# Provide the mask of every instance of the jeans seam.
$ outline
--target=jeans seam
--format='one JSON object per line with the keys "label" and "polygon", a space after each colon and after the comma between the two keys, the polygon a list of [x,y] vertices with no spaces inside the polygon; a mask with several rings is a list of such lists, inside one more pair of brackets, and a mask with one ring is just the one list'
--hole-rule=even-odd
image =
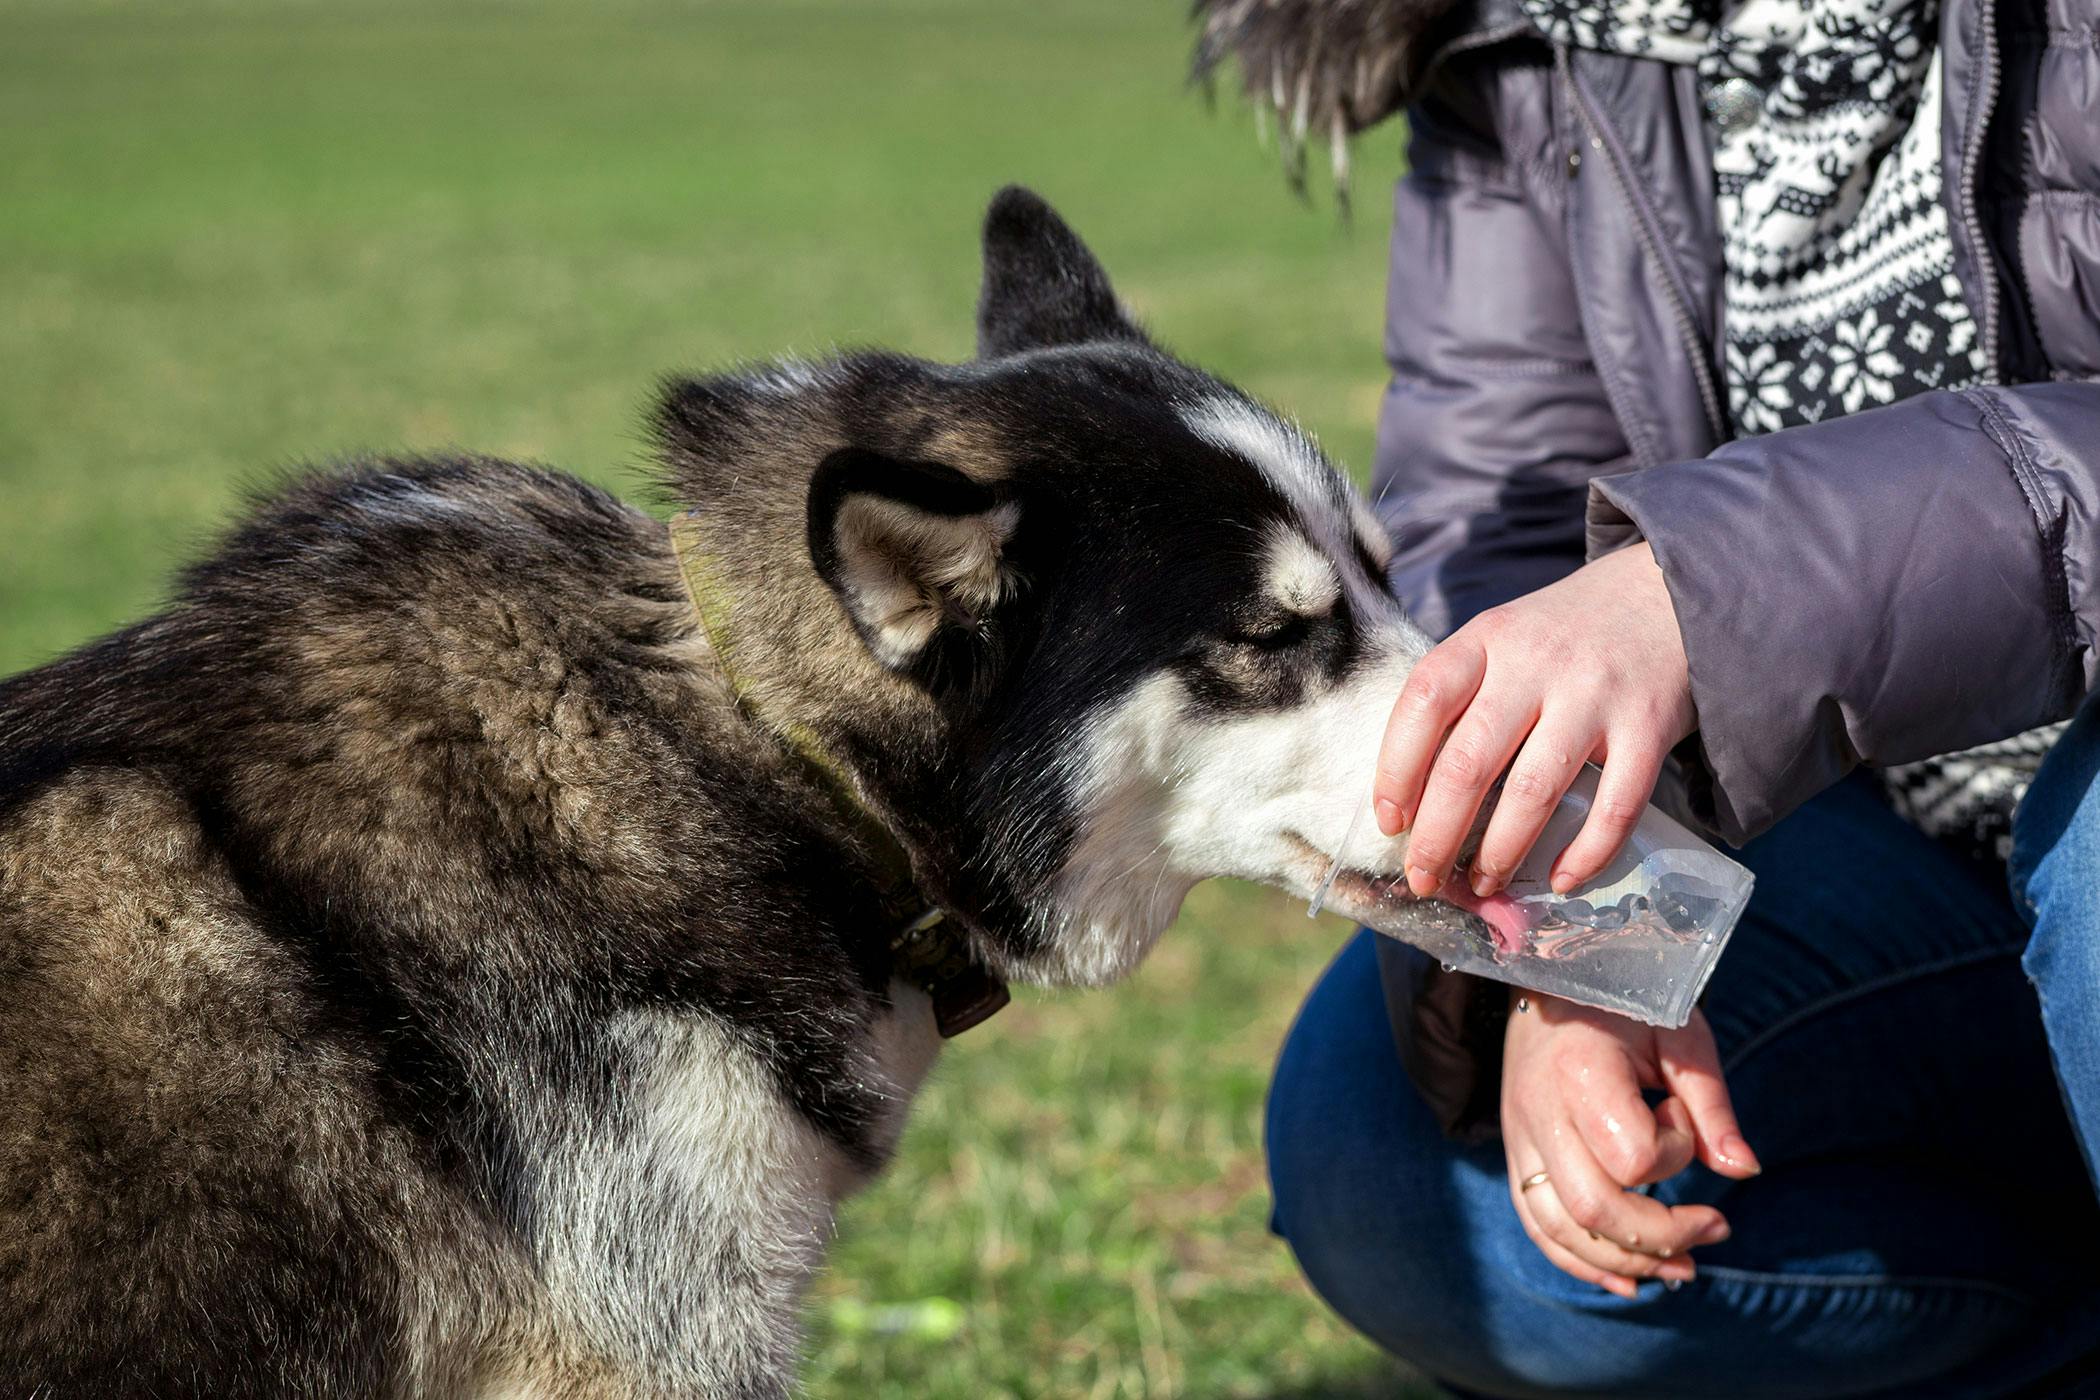
{"label": "jeans seam", "polygon": [[1938,962],[1886,975],[1833,993],[1801,1008],[1753,1036],[1726,1058],[1722,1066],[1724,1075],[1732,1074],[1754,1053],[1806,1021],[1840,1005],[1912,981],[2004,956],[2019,957],[2029,941],[2024,938],[2018,942],[1952,956]]}
{"label": "jeans seam", "polygon": [[2039,1300],[2019,1290],[1987,1280],[1889,1274],[1825,1275],[1766,1271],[1729,1266],[1701,1265],[1697,1273],[1700,1280],[1723,1280],[1791,1288],[1852,1289],[1867,1290],[1893,1287],[1992,1294],[2028,1309],[2038,1309]]}

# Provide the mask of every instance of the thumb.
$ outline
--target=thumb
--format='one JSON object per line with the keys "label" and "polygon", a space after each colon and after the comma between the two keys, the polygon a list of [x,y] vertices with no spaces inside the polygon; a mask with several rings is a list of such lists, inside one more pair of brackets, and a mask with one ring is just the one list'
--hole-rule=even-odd
{"label": "thumb", "polygon": [[1657,1161],[1647,1181],[1660,1181],[1676,1175],[1686,1169],[1696,1157],[1697,1139],[1688,1111],[1678,1097],[1663,1099],[1655,1108],[1657,1131]]}
{"label": "thumb", "polygon": [[1716,1045],[1703,1015],[1695,1012],[1691,1022],[1682,1029],[1662,1032],[1657,1037],[1659,1068],[1664,1087],[1682,1102],[1690,1118],[1700,1160],[1716,1173],[1740,1180],[1759,1174],[1763,1168],[1742,1134],[1720,1067]]}

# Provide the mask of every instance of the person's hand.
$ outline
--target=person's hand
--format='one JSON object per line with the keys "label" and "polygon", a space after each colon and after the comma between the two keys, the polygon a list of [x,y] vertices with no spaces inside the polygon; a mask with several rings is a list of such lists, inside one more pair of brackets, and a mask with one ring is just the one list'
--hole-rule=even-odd
{"label": "person's hand", "polygon": [[1419,897],[1434,894],[1450,875],[1487,792],[1507,768],[1508,776],[1471,868],[1474,892],[1485,897],[1506,885],[1585,762],[1595,759],[1604,769],[1594,806],[1579,836],[1559,855],[1550,879],[1562,894],[1601,874],[1622,848],[1649,799],[1669,750],[1696,727],[1685,650],[1660,569],[1645,542],[1597,560],[1544,589],[1480,614],[1429,653],[1411,672],[1393,709],[1379,758],[1373,794],[1379,826],[1388,837],[1410,831],[1406,858],[1408,887]]}
{"label": "person's hand", "polygon": [[[1526,1233],[1553,1264],[1575,1277],[1630,1298],[1639,1278],[1685,1281],[1695,1274],[1688,1250],[1728,1239],[1729,1226],[1719,1210],[1704,1205],[1669,1207],[1632,1189],[1683,1171],[1695,1157],[1717,1173],[1741,1180],[1762,1170],[1740,1130],[1720,1071],[1712,1033],[1699,1012],[1680,1030],[1661,1030],[1551,997],[1527,994],[1530,1011],[1512,1011],[1506,1033],[1501,1116],[1511,1197]],[[1640,1092],[1647,1087],[1671,1095],[1651,1110]]]}

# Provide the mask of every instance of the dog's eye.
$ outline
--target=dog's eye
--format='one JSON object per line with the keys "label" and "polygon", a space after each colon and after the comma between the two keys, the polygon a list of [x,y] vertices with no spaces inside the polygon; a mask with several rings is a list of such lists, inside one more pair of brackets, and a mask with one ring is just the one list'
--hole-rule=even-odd
{"label": "dog's eye", "polygon": [[1237,629],[1229,635],[1233,641],[1261,650],[1273,651],[1286,649],[1301,643],[1310,635],[1312,620],[1303,614],[1287,613],[1264,619],[1260,623]]}

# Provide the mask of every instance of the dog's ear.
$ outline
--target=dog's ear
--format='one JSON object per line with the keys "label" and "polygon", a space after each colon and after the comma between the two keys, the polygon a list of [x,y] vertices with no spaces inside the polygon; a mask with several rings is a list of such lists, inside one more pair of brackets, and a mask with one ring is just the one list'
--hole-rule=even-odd
{"label": "dog's ear", "polygon": [[998,612],[1021,588],[1008,550],[1020,522],[1019,502],[945,464],[898,459],[860,448],[844,448],[825,457],[812,479],[808,500],[808,548],[817,572],[834,592],[859,635],[878,662],[937,692],[982,682],[999,657],[1001,629]]}
{"label": "dog's ear", "polygon": [[1106,339],[1144,341],[1144,335],[1121,310],[1105,271],[1084,244],[1045,201],[1024,187],[1008,186],[995,196],[985,216],[983,235],[983,278],[978,309],[978,356],[987,359],[1032,349]]}

